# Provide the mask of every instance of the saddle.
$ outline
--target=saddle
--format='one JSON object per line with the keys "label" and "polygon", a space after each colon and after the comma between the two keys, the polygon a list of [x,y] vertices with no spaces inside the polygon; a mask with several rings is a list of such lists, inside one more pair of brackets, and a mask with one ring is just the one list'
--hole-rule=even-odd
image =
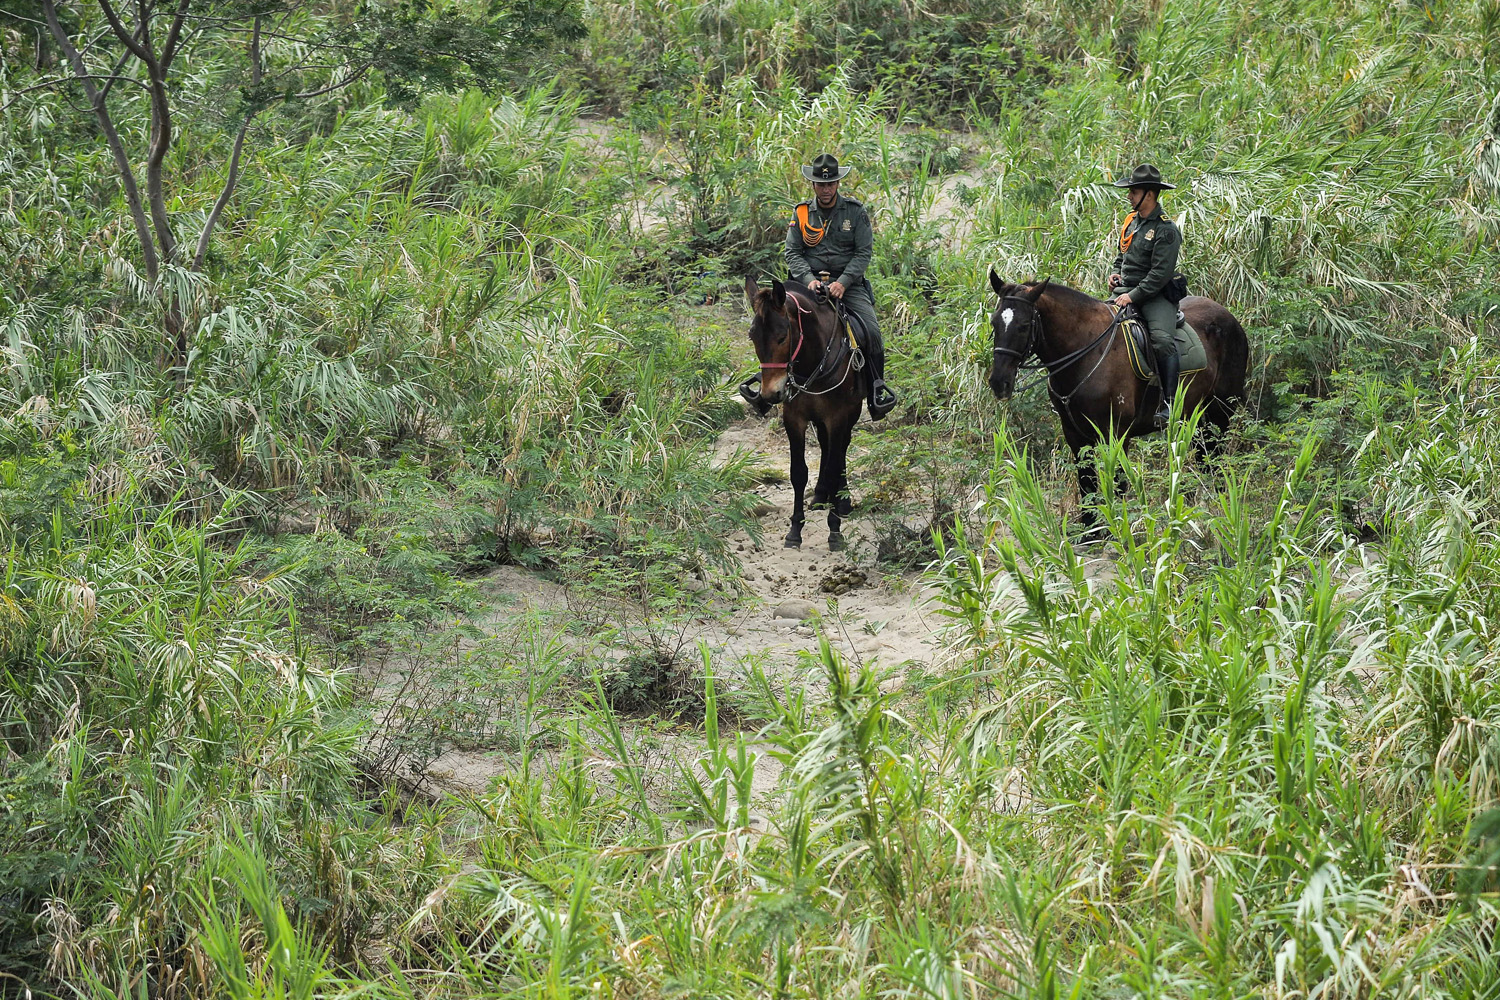
{"label": "saddle", "polygon": [[[1155,352],[1151,349],[1148,326],[1133,307],[1127,309],[1126,315],[1120,322],[1121,333],[1124,338],[1133,374],[1149,385],[1159,385],[1155,361]],[[1207,367],[1206,351],[1197,332],[1179,312],[1177,325],[1174,331],[1181,366],[1180,377],[1186,377],[1202,371]]]}

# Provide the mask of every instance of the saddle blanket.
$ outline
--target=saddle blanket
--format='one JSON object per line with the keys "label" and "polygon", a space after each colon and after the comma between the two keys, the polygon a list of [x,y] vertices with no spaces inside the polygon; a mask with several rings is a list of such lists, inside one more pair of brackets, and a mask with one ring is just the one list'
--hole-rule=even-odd
{"label": "saddle blanket", "polygon": [[[1122,321],[1121,326],[1125,339],[1132,369],[1136,377],[1152,385],[1158,384],[1155,368],[1154,354],[1149,345],[1149,332],[1144,321],[1136,316]],[[1184,320],[1174,330],[1180,361],[1180,377],[1185,378],[1207,368],[1206,350],[1197,331]]]}

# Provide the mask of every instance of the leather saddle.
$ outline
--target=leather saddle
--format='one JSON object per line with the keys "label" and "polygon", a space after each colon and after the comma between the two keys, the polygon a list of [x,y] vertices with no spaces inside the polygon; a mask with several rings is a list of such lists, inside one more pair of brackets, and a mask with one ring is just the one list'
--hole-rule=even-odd
{"label": "leather saddle", "polygon": [[[1139,379],[1153,386],[1159,382],[1156,370],[1155,354],[1150,345],[1149,329],[1145,321],[1131,306],[1120,323],[1121,332],[1124,337],[1133,374]],[[1202,371],[1206,366],[1206,358],[1201,340],[1196,330],[1187,323],[1180,310],[1174,333],[1182,366],[1179,374],[1186,376]]]}

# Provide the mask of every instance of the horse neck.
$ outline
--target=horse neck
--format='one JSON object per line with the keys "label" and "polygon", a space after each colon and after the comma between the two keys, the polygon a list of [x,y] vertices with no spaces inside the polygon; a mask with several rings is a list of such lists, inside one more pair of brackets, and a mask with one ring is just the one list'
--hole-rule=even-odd
{"label": "horse neck", "polygon": [[1082,348],[1099,335],[1112,320],[1112,314],[1104,303],[1093,300],[1093,307],[1065,301],[1049,292],[1045,292],[1034,305],[1042,319],[1043,331],[1035,345],[1036,357],[1044,364],[1049,364]]}

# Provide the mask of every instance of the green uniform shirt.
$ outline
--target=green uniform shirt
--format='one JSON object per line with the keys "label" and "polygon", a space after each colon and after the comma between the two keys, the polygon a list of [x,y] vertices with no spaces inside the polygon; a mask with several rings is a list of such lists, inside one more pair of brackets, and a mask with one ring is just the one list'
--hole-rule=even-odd
{"label": "green uniform shirt", "polygon": [[824,228],[824,237],[814,246],[806,246],[801,229],[794,215],[787,234],[784,255],[790,278],[806,284],[825,271],[847,288],[857,286],[862,280],[873,255],[873,232],[867,211],[859,201],[839,196],[831,210],[826,214],[819,209],[815,199],[809,201],[808,220],[811,228]]}
{"label": "green uniform shirt", "polygon": [[1130,240],[1129,248],[1116,256],[1112,270],[1122,276],[1121,290],[1128,292],[1132,302],[1139,304],[1160,294],[1175,272],[1181,247],[1181,235],[1176,225],[1162,213],[1158,204],[1150,216],[1133,220],[1124,233]]}

